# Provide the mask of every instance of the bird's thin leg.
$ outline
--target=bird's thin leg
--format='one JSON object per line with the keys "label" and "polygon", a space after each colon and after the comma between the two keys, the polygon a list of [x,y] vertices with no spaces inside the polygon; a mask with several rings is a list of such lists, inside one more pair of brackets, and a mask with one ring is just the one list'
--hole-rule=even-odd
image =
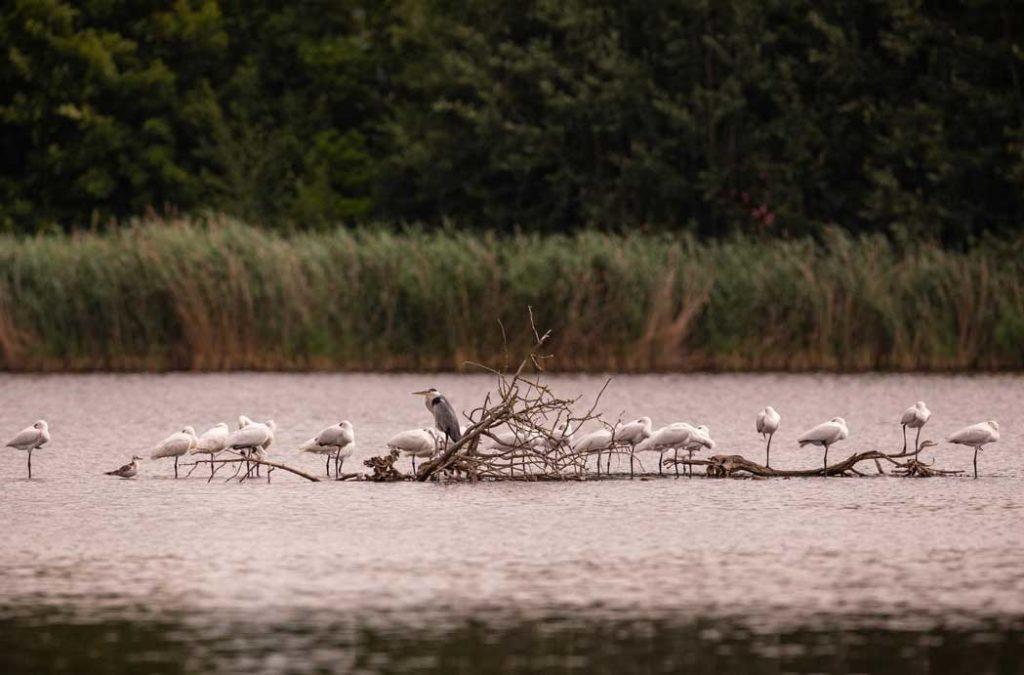
{"label": "bird's thin leg", "polygon": [[662,451],[659,451],[659,475],[664,475],[663,472],[663,466],[664,450],[660,450]]}
{"label": "bird's thin leg", "polygon": [[773,437],[773,433],[768,435],[768,440],[766,450],[766,468],[770,468],[770,448]]}
{"label": "bird's thin leg", "polygon": [[687,452],[689,453],[689,459],[692,463],[688,464],[687,470],[688,478],[692,478],[692,466],[693,468],[692,461],[693,451],[691,450]]}
{"label": "bird's thin leg", "polygon": [[906,430],[906,425],[902,425],[903,439],[903,449],[902,453],[905,454],[906,452],[907,447]]}
{"label": "bird's thin leg", "polygon": [[827,479],[827,462],[828,446],[826,443],[824,446],[825,451],[824,454],[823,473],[823,477]]}
{"label": "bird's thin leg", "polygon": [[31,463],[32,455],[32,448],[28,452],[28,458],[27,462],[28,466],[28,478],[31,479],[32,477],[32,461]]}
{"label": "bird's thin leg", "polygon": [[975,447],[974,458],[973,462],[974,470],[974,477],[976,480],[978,476],[977,471],[977,457],[980,446],[979,447]]}
{"label": "bird's thin leg", "polygon": [[329,456],[326,460],[325,467],[326,474],[329,478],[330,474],[330,459]]}
{"label": "bird's thin leg", "polygon": [[613,453],[612,449],[609,449],[606,465],[606,475],[611,475],[611,466],[610,468]]}
{"label": "bird's thin leg", "polygon": [[674,448],[674,463],[675,475],[678,479],[679,474],[678,455],[678,448]]}
{"label": "bird's thin leg", "polygon": [[601,452],[597,450],[597,475],[600,476],[601,474]]}
{"label": "bird's thin leg", "polygon": [[416,456],[414,453],[411,458],[412,460],[413,475],[415,476],[417,474],[416,463]]}
{"label": "bird's thin leg", "polygon": [[335,474],[336,478],[340,478],[341,474],[341,470],[343,466],[345,460],[339,456],[339,463],[336,469],[336,473]]}
{"label": "bird's thin leg", "polygon": [[631,480],[634,476],[634,464],[635,448],[635,444],[631,444],[630,449],[630,474]]}
{"label": "bird's thin leg", "polygon": [[179,478],[178,473],[178,463],[179,457],[175,456],[174,461],[174,465],[175,479]]}
{"label": "bird's thin leg", "polygon": [[921,427],[918,427],[915,439],[915,461],[919,453],[919,439],[921,431]]}

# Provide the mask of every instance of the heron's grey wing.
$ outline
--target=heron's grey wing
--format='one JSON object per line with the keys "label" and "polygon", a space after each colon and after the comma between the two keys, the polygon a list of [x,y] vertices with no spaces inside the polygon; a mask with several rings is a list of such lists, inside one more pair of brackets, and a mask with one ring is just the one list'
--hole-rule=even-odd
{"label": "heron's grey wing", "polygon": [[433,410],[436,427],[443,432],[454,442],[458,442],[461,438],[461,430],[457,418],[453,409],[444,397],[437,399]]}

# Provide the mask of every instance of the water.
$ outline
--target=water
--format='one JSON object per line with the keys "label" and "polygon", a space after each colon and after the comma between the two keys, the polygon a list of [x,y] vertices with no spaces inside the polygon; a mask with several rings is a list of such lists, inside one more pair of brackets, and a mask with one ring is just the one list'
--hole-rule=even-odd
{"label": "water", "polygon": [[[246,375],[0,376],[0,428],[11,434],[41,416],[49,420],[54,441],[34,454],[34,480],[25,480],[24,453],[0,452],[0,671],[116,672],[378,670],[602,672],[727,671],[1021,672],[1024,661],[1024,537],[1021,457],[1014,430],[1024,398],[1024,379],[1014,376],[643,376],[615,378],[600,406],[612,417],[650,414],[657,424],[683,419],[708,424],[722,451],[764,458],[752,418],[768,402],[784,415],[772,449],[773,467],[815,467],[821,450],[797,448],[793,440],[803,429],[838,414],[848,420],[852,435],[829,458],[871,448],[896,449],[901,442],[896,417],[919,397],[935,412],[922,438],[939,440],[966,423],[997,418],[1004,440],[981,453],[980,478],[752,480],[660,479],[574,483],[461,485],[312,483],[275,471],[272,484],[173,479],[170,461],[144,463],[140,477],[129,482],[101,475],[187,423],[200,429],[243,413],[279,423],[276,458],[320,475],[324,462],[288,452],[319,429],[344,417],[355,423],[359,449],[345,470],[357,469],[393,432],[427,422],[422,400],[407,393],[435,384],[459,406],[480,400],[491,380],[476,376]],[[924,453],[944,468],[970,469],[972,451],[944,443]],[[601,388],[602,377],[553,377],[556,392],[591,397]]]}

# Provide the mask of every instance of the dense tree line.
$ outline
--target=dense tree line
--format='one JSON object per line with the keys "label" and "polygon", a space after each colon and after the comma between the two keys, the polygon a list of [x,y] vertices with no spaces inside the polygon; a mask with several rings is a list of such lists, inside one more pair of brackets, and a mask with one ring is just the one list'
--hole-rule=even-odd
{"label": "dense tree line", "polygon": [[1024,205],[1024,52],[1018,42],[1024,15],[1010,0],[871,0],[522,0],[297,0],[288,4],[259,0],[9,0],[0,12],[0,228],[10,231],[88,227],[154,212],[222,211],[272,227],[314,228],[356,221],[451,221],[470,228],[564,230],[584,226],[683,229],[699,232],[808,233],[832,222],[851,229],[931,235],[955,243],[981,232],[1020,230]]}

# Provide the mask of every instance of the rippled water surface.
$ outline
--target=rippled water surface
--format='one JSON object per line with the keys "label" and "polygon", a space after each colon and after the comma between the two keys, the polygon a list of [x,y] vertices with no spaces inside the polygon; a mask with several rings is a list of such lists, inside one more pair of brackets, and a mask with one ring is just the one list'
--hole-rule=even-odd
{"label": "rippled water surface", "polygon": [[[129,482],[101,475],[187,423],[200,430],[242,414],[276,421],[280,429],[273,457],[320,475],[323,462],[290,451],[321,428],[346,417],[355,423],[359,450],[345,469],[357,469],[394,432],[429,421],[421,399],[408,393],[435,384],[460,407],[478,403],[491,380],[476,376],[252,375],[0,376],[0,429],[9,436],[38,417],[49,419],[53,441],[33,456],[33,481],[25,480],[25,454],[7,449],[0,454],[0,670],[126,671],[359,669],[396,670],[670,671],[678,669],[763,671],[1021,672],[1024,655],[1024,473],[1017,429],[1024,401],[1024,379],[1014,376],[635,376],[615,378],[600,406],[612,417],[648,414],[659,424],[680,420],[709,424],[720,451],[764,458],[752,418],[769,402],[784,416],[772,450],[773,467],[816,467],[821,450],[797,448],[794,440],[801,430],[837,414],[847,418],[852,437],[832,451],[837,458],[857,450],[898,447],[901,409],[923,397],[935,414],[922,437],[939,440],[966,423],[998,419],[1003,440],[982,452],[979,478],[726,480],[672,478],[574,483],[448,485],[309,482],[276,471],[272,483],[207,483],[205,477],[174,480],[170,462],[144,462],[140,477]],[[972,451],[943,443],[924,454],[944,468],[970,469]],[[594,396],[604,379],[562,376],[552,380],[558,394]]]}

